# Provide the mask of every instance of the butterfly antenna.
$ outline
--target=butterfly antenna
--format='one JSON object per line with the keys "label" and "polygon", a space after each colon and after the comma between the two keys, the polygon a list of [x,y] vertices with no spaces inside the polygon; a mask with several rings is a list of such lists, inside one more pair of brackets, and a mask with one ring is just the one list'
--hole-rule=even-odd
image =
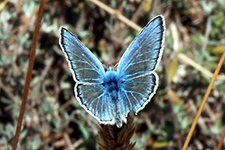
{"label": "butterfly antenna", "polygon": [[118,63],[115,63],[117,64],[113,67],[116,68],[118,67]]}
{"label": "butterfly antenna", "polygon": [[106,65],[102,64],[105,70],[107,70],[108,67]]}

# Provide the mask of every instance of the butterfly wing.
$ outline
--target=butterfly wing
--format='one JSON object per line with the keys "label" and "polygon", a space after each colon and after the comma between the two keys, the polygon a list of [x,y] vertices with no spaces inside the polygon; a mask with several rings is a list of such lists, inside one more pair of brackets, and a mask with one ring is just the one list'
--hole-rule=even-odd
{"label": "butterfly wing", "polygon": [[165,30],[165,22],[163,16],[159,15],[151,20],[127,49],[123,55],[119,63],[117,70],[119,74],[119,77],[123,84],[121,85],[123,90],[121,91],[120,96],[122,98],[126,98],[122,101],[124,101],[124,106],[123,115],[126,116],[132,108],[135,113],[143,109],[145,105],[149,102],[151,98],[155,93],[158,86],[158,76],[154,72],[161,59],[163,51],[164,38]]}
{"label": "butterfly wing", "polygon": [[164,38],[165,26],[164,18],[161,14],[151,20],[141,32],[138,36],[131,44],[127,49],[123,55],[119,63],[117,70],[120,74],[120,78],[126,79],[130,79],[137,76],[144,75],[149,73],[154,72],[161,59],[161,58],[163,51]]}
{"label": "butterfly wing", "polygon": [[69,65],[69,67],[73,75],[73,78],[76,82],[74,90],[75,91],[75,95],[80,104],[86,111],[97,119],[101,123],[111,123],[113,120],[112,114],[110,109],[106,109],[109,107],[107,99],[108,98],[105,90],[102,85],[104,77],[105,72],[103,66],[95,56],[91,53],[89,49],[82,44],[76,37],[65,28],[61,26],[60,31],[60,37],[59,44],[61,48],[65,55]]}
{"label": "butterfly wing", "polygon": [[133,110],[136,114],[145,107],[145,106],[150,100],[155,93],[157,89],[158,85],[158,76],[154,73],[150,74],[148,74],[144,76],[139,76],[130,80],[126,80],[128,81],[124,82],[123,87],[119,94],[121,99],[123,100],[121,106],[124,118],[125,116],[126,118],[131,109],[133,109]]}
{"label": "butterfly wing", "polygon": [[61,48],[65,55],[69,65],[69,67],[73,75],[73,77],[76,82],[87,83],[101,83],[104,76],[104,72],[105,72],[103,67],[97,58],[91,53],[89,49],[82,44],[76,37],[65,28],[61,26],[60,31],[60,37],[59,44]]}
{"label": "butterfly wing", "polygon": [[111,110],[110,98],[107,92],[105,92],[105,87],[99,84],[88,84],[90,85],[84,84],[77,84],[75,88],[77,90],[76,95],[76,96],[80,98],[80,100],[86,111],[96,118],[100,123],[107,124],[114,124],[115,122],[113,118],[114,118]]}

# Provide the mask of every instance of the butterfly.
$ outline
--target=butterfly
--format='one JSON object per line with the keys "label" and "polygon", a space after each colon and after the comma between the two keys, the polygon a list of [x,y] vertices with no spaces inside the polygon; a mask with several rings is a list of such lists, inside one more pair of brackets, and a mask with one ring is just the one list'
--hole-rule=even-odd
{"label": "butterfly", "polygon": [[142,110],[155,94],[158,87],[158,76],[155,71],[161,59],[164,47],[165,25],[164,17],[160,15],[152,19],[148,23],[123,54],[118,64],[117,69],[110,67],[105,71],[101,63],[93,53],[86,47],[70,32],[64,27],[60,27],[60,33],[59,44],[63,52],[64,53],[75,82],[74,90],[76,99],[77,99],[82,107],[102,124],[118,125],[116,127],[121,127],[127,120],[128,113],[132,110],[137,114],[140,110]]}

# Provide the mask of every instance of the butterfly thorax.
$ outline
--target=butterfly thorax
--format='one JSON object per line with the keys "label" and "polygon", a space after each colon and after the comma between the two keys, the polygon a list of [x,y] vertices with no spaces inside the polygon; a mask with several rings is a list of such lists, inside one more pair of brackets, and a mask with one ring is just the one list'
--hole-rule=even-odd
{"label": "butterfly thorax", "polygon": [[109,70],[107,71],[106,71],[104,79],[103,85],[106,89],[108,92],[118,91],[120,84],[118,78],[118,73],[114,70]]}

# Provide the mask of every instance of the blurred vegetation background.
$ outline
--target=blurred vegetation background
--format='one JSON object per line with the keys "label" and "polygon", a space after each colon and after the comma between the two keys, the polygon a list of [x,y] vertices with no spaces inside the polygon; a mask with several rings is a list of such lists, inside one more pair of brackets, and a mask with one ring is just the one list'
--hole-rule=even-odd
{"label": "blurred vegetation background", "polygon": [[[140,111],[134,120],[137,127],[136,133],[131,140],[136,142],[135,149],[165,149],[174,150],[181,149],[205,92],[222,53],[225,48],[225,0],[126,0],[100,1],[117,11],[114,15],[108,13],[91,1],[71,0],[47,0],[40,30],[39,41],[36,51],[36,57],[26,110],[19,142],[18,149],[67,149],[72,145],[74,149],[87,150],[97,149],[96,141],[99,126],[98,122],[85,111],[74,97],[74,83],[65,58],[58,44],[60,26],[65,26],[79,38],[99,59],[106,66],[115,65],[129,44],[138,34],[137,30],[132,29],[124,22],[116,17],[121,14],[144,28],[150,19],[160,14],[164,15],[166,22],[166,38],[163,58],[157,72],[160,78],[160,85],[156,94],[144,110]],[[0,5],[0,149],[10,149],[14,138],[22,97],[32,40],[40,0],[9,0],[4,6],[2,0]],[[224,65],[214,86],[189,145],[189,149],[216,149],[225,125],[225,79],[224,74],[225,68]]]}

